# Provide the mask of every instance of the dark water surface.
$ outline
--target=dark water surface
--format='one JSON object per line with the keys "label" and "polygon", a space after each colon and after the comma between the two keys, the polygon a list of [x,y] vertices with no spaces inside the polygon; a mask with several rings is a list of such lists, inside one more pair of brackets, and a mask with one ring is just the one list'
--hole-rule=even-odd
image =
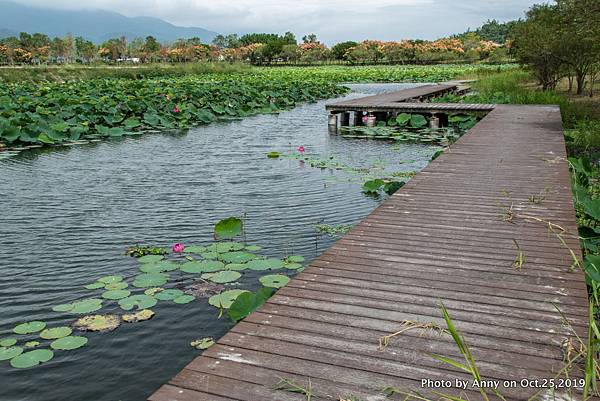
{"label": "dark water surface", "polygon": [[[351,165],[367,165],[383,162],[390,171],[422,169],[437,148],[415,144],[393,145],[383,141],[345,139],[328,133],[324,101],[304,105],[277,115],[264,115],[192,129],[188,133],[152,134],[123,140],[42,151],[31,151],[0,161],[0,339],[10,337],[15,324],[32,320],[45,320],[49,326],[68,325],[75,319],[72,315],[51,312],[51,306],[101,294],[82,287],[107,274],[135,275],[138,265],[134,258],[123,256],[124,249],[137,243],[167,246],[176,242],[200,244],[211,239],[215,221],[246,212],[247,242],[264,247],[261,253],[278,258],[290,253],[304,255],[308,262],[334,241],[326,237],[315,243],[314,223],[352,224],[364,217],[382,201],[362,194],[359,181],[347,181],[343,172],[313,168],[294,159],[266,159],[265,154],[273,149],[284,153],[303,144],[308,154],[333,155]],[[88,346],[74,351],[56,351],[53,361],[24,371],[11,368],[8,361],[0,362],[0,401],[56,401],[63,400],[142,401],[200,353],[189,346],[191,340],[207,336],[220,337],[232,325],[202,298],[183,306],[163,301],[153,308],[157,315],[148,322],[125,324],[112,333],[86,333]],[[352,85],[354,97],[413,86],[395,84]],[[257,276],[250,273],[243,275],[250,288],[257,288]],[[99,313],[118,312],[112,301]]]}

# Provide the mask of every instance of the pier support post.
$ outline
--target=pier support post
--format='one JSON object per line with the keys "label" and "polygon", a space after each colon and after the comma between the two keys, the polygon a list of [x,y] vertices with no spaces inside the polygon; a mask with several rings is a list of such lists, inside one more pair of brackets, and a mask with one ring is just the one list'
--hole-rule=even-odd
{"label": "pier support post", "polygon": [[439,129],[440,125],[440,119],[434,114],[433,114],[429,121],[429,127],[432,129]]}
{"label": "pier support post", "polygon": [[337,130],[338,116],[338,115],[333,113],[328,115],[328,126],[330,130]]}

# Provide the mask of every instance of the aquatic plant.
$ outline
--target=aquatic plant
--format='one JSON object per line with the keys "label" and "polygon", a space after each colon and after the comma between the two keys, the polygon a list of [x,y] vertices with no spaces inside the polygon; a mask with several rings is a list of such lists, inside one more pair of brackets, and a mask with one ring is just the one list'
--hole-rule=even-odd
{"label": "aquatic plant", "polygon": [[264,287],[253,293],[254,292],[245,291],[238,294],[229,306],[229,317],[235,322],[241,320],[264,304],[274,293],[274,289],[265,287]]}
{"label": "aquatic plant", "polygon": [[184,251],[185,249],[185,248],[184,244],[178,243],[177,243],[172,246],[172,251],[175,253],[180,253]]}

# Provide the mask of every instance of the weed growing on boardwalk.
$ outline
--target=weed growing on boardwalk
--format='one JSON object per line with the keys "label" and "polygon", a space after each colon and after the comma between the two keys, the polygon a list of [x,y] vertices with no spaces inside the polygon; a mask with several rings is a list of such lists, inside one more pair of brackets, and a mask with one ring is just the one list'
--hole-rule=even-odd
{"label": "weed growing on boardwalk", "polygon": [[517,255],[514,262],[512,266],[517,270],[520,271],[524,265],[525,261],[525,257],[523,252],[519,244],[516,239],[512,239],[516,247],[517,251]]}
{"label": "weed growing on boardwalk", "polygon": [[381,351],[385,349],[389,344],[391,339],[396,336],[400,335],[410,330],[418,329],[423,330],[422,334],[434,332],[440,335],[449,334],[449,331],[433,323],[423,323],[407,320],[401,322],[402,329],[396,332],[379,338],[379,350]]}
{"label": "weed growing on boardwalk", "polygon": [[306,397],[306,401],[311,401],[313,396],[311,379],[309,377],[306,387],[290,379],[279,377],[280,381],[276,384],[275,389],[290,392],[304,394]]}

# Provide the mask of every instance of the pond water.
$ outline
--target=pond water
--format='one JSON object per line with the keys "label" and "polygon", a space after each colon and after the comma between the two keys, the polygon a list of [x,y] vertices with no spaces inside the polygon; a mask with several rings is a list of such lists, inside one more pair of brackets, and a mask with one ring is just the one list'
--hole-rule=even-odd
{"label": "pond water", "polygon": [[[260,245],[267,256],[282,257],[290,253],[303,255],[308,262],[334,241],[330,237],[316,238],[315,223],[354,224],[374,209],[383,199],[362,195],[360,178],[341,171],[315,168],[291,158],[266,159],[268,151],[290,152],[303,145],[308,155],[331,156],[351,166],[377,165],[389,171],[411,171],[423,168],[438,147],[415,144],[394,145],[387,141],[345,139],[328,133],[325,100],[274,115],[263,115],[191,129],[186,133],[163,133],[67,148],[25,152],[0,162],[0,339],[10,337],[14,325],[31,320],[44,320],[49,326],[70,325],[75,316],[50,311],[52,306],[101,294],[82,287],[109,273],[133,276],[139,268],[136,260],[123,254],[128,245],[145,244],[168,246],[176,242],[199,244],[211,240],[214,223],[221,219],[246,213],[247,243]],[[201,298],[183,306],[164,301],[152,308],[157,314],[151,321],[124,325],[111,333],[84,333],[90,339],[86,347],[71,351],[56,351],[54,359],[33,369],[13,370],[7,361],[0,362],[0,401],[56,401],[61,400],[142,401],[201,352],[190,347],[190,341],[207,336],[218,338],[233,325],[225,318],[217,319],[218,311]],[[346,97],[355,97],[414,86],[405,84],[351,85],[353,92]],[[258,289],[257,272],[244,274],[244,288]],[[117,312],[119,307],[107,306],[101,312]]]}

